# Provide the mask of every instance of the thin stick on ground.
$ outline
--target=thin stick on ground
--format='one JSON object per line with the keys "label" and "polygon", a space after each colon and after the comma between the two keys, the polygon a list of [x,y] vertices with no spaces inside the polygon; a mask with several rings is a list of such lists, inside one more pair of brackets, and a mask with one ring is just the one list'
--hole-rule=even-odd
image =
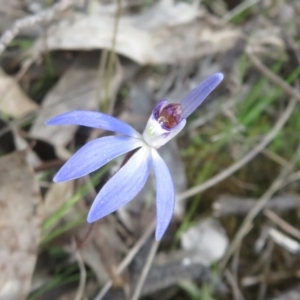
{"label": "thin stick on ground", "polygon": [[[113,71],[114,65],[118,64],[117,63],[117,58],[115,50],[116,50],[117,35],[118,33],[119,23],[122,11],[122,0],[117,0],[117,9],[115,18],[113,38],[112,41],[112,45],[111,50],[109,54],[107,70],[107,79],[105,87],[106,97],[105,101],[109,102],[109,96],[110,91],[111,87],[111,82]],[[114,108],[116,97],[112,98],[114,99],[110,99],[111,100],[107,108],[109,113],[112,114]]]}
{"label": "thin stick on ground", "polygon": [[292,99],[284,112],[280,117],[270,132],[263,138],[261,142],[256,145],[253,149],[240,160],[210,179],[199,185],[185,191],[177,196],[177,201],[181,201],[197,194],[217,184],[227,178],[233,174],[245,165],[259,154],[275,137],[280,131],[289,119],[296,105],[296,100]]}
{"label": "thin stick on ground", "polygon": [[284,182],[282,187],[283,187],[294,182],[294,181],[298,181],[300,178],[300,171],[296,171],[296,172],[290,174],[285,182]]}
{"label": "thin stick on ground", "polygon": [[54,5],[49,9],[43,11],[35,15],[25,17],[16,21],[11,28],[5,31],[2,35],[0,39],[0,57],[6,48],[12,41],[20,32],[23,28],[27,28],[39,23],[53,19],[56,14],[64,11],[69,8],[73,5],[73,1],[71,0],[61,0],[61,1]]}
{"label": "thin stick on ground", "polygon": [[146,279],[147,277],[154,258],[155,256],[160,242],[155,240],[154,240],[152,245],[150,251],[143,269],[141,275],[137,284],[134,292],[132,298],[132,300],[138,300],[138,299],[140,295]]}
{"label": "thin stick on ground", "polygon": [[267,208],[264,212],[264,215],[270,220],[277,225],[283,230],[289,234],[300,240],[300,231],[296,228],[291,225],[284,220],[275,213],[272,211],[268,209]]}
{"label": "thin stick on ground", "polygon": [[268,286],[267,280],[266,280],[270,275],[270,268],[272,257],[274,246],[274,244],[272,240],[268,240],[267,246],[265,251],[266,253],[266,258],[264,262],[263,271],[263,278],[266,278],[260,284],[257,297],[258,300],[263,300],[266,298],[266,294]]}
{"label": "thin stick on ground", "polygon": [[247,56],[255,67],[266,77],[274,84],[279,87],[288,95],[292,98],[294,98],[298,101],[300,101],[300,94],[297,90],[293,88],[287,83],[263,64],[257,57],[250,48],[246,49],[246,54]]}
{"label": "thin stick on ground", "polygon": [[232,289],[233,299],[236,300],[243,300],[245,299],[242,294],[238,286],[238,284],[235,277],[233,275],[229,270],[226,270],[224,275],[227,281],[231,287]]}
{"label": "thin stick on ground", "polygon": [[79,249],[77,248],[75,240],[73,240],[72,247],[74,249],[76,260],[77,260],[80,271],[80,279],[78,288],[76,293],[75,300],[81,300],[83,297],[86,284],[86,271],[82,257]]}
{"label": "thin stick on ground", "polygon": [[246,10],[260,2],[259,0],[248,0],[242,2],[233,9],[224,15],[222,19],[225,23],[227,23],[231,20],[236,16],[240,14]]}
{"label": "thin stick on ground", "polygon": [[[228,248],[226,253],[220,265],[220,269],[224,271],[224,269],[235,250],[240,244],[248,232],[249,225],[250,227],[253,221],[256,217],[266,205],[269,200],[281,187],[287,175],[292,169],[297,161],[299,155],[300,147],[300,143],[298,148],[289,163],[280,173],[278,177],[277,177],[269,188],[262,196],[257,203],[247,215],[244,220],[240,228],[236,234],[231,244]],[[295,103],[292,99],[290,103]]]}
{"label": "thin stick on ground", "polygon": [[[136,243],[134,246],[123,260],[118,267],[116,271],[116,276],[120,275],[131,262],[138,252],[148,239],[153,233],[155,228],[155,222],[152,222],[144,233]],[[112,282],[110,279],[103,287],[99,293],[94,300],[100,300],[104,297],[111,287],[112,286]]]}

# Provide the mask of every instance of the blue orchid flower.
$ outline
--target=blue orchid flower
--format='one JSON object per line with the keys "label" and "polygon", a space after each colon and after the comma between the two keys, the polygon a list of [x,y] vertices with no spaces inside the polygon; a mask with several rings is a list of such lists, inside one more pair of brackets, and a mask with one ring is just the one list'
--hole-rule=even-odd
{"label": "blue orchid flower", "polygon": [[88,174],[98,169],[113,159],[128,152],[135,151],[126,164],[105,184],[96,197],[88,213],[87,222],[91,223],[113,212],[133,199],[141,190],[147,181],[152,165],[154,166],[154,172],[156,179],[156,239],[160,240],[165,232],[172,218],[175,202],[175,191],[173,182],[167,166],[156,150],[162,146],[178,134],[185,127],[186,119],[223,80],[223,74],[217,73],[207,79],[194,89],[179,103],[170,103],[164,99],[156,105],[150,117],[142,135],[129,125],[109,115],[93,111],[73,111],[55,117],[47,122],[48,125],[78,125],[103,129],[117,133],[122,135],[102,137],[89,142],[75,153],[62,167],[54,177],[54,182],[60,182],[75,179]]}

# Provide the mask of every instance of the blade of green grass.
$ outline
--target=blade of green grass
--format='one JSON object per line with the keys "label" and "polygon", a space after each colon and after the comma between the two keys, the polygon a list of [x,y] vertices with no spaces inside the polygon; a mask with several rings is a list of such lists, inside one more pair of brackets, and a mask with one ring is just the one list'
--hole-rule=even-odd
{"label": "blade of green grass", "polygon": [[[90,184],[86,183],[80,188],[78,190],[70,199],[66,201],[66,203],[62,205],[62,207],[58,209],[55,213],[46,220],[45,221],[42,226],[42,230],[47,230],[51,228],[56,224],[58,223],[61,218],[65,216],[74,205],[79,201],[89,192],[90,188]],[[110,166],[108,165],[107,165],[102,168],[93,176],[92,177],[91,182],[92,180],[92,185],[95,186],[101,176],[108,170]]]}
{"label": "blade of green grass", "polygon": [[[272,85],[273,89],[269,92],[271,93],[266,95],[266,96],[262,95],[259,97],[264,99],[262,101],[258,100],[257,103],[241,120],[242,124],[247,126],[257,121],[257,118],[259,118],[261,114],[266,108],[269,105],[279,98],[283,93],[283,92],[280,88],[273,86]],[[298,66],[288,77],[286,80],[289,83],[291,83],[299,76],[300,72],[300,66]],[[263,83],[263,80],[259,81]]]}
{"label": "blade of green grass", "polygon": [[40,244],[42,246],[54,239],[66,232],[73,228],[86,222],[86,216],[82,216],[78,218],[59,227],[52,231],[44,238],[42,240]]}
{"label": "blade of green grass", "polygon": [[[68,284],[68,283],[77,282],[80,280],[80,275],[78,272],[77,274],[69,275],[64,274],[57,276],[56,276],[43,286],[36,291],[31,294],[28,298],[28,300],[31,300],[42,299],[43,294],[50,290],[60,286]],[[92,272],[90,271],[91,272],[87,272],[87,278],[88,278],[92,276]]]}

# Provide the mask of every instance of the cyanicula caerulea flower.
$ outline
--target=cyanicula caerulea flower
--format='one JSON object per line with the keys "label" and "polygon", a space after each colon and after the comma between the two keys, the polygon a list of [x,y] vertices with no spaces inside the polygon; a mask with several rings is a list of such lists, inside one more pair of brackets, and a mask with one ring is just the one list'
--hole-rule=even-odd
{"label": "cyanicula caerulea flower", "polygon": [[162,100],[155,106],[142,135],[129,125],[109,115],[92,111],[73,111],[55,117],[47,122],[48,125],[62,125],[71,124],[103,129],[117,133],[121,135],[102,137],[89,142],[75,153],[63,166],[52,180],[59,182],[75,179],[93,172],[115,158],[128,152],[135,151],[125,165],[105,184],[96,197],[88,214],[87,221],[91,223],[113,212],[133,199],[141,190],[146,182],[153,163],[156,180],[156,240],[161,239],[171,220],[174,209],[175,199],[175,192],[173,182],[167,166],[156,150],[162,146],[178,134],[185,127],[186,119],[218,85],[223,80],[223,74],[217,73],[208,78],[192,91],[179,103],[170,103],[166,100]]}

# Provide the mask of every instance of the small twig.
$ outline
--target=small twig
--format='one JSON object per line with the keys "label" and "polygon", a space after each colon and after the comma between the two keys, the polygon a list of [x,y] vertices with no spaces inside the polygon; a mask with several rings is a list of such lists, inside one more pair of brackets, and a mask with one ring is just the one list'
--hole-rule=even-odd
{"label": "small twig", "polygon": [[142,271],[141,275],[139,279],[132,297],[132,300],[138,300],[139,297],[146,279],[147,277],[154,258],[156,254],[160,241],[154,240],[150,250],[145,264]]}
{"label": "small twig", "polygon": [[292,88],[289,84],[282,80],[279,76],[274,73],[261,62],[253,52],[250,48],[246,49],[246,54],[255,67],[264,75],[274,84],[279,87],[288,95],[292,98],[294,98],[298,101],[300,101],[300,94],[296,89]]}
{"label": "small twig", "polygon": [[83,297],[84,292],[86,283],[86,271],[82,257],[79,249],[77,248],[75,240],[73,240],[72,243],[72,247],[74,250],[75,255],[80,271],[80,279],[79,284],[76,295],[74,299],[75,300],[81,300]]}
{"label": "small twig", "polygon": [[295,254],[299,254],[300,252],[300,243],[297,241],[284,234],[278,230],[274,228],[270,228],[268,234],[269,232],[269,237],[277,244],[285,249],[291,253]]}
{"label": "small twig", "polygon": [[[217,217],[229,215],[246,215],[253,207],[258,201],[256,198],[238,197],[230,195],[224,195],[220,196],[212,206],[214,211],[214,215]],[[290,211],[296,209],[300,208],[300,195],[288,194],[283,194],[276,196],[272,197],[268,203],[267,202],[266,208],[282,212]]]}
{"label": "small twig", "polygon": [[249,152],[240,160],[210,179],[199,185],[189,189],[182,193],[177,196],[177,201],[181,201],[197,194],[204,191],[222,181],[233,174],[245,165],[250,161],[264,149],[275,137],[283,127],[290,117],[295,108],[296,102],[293,98],[289,103],[283,114],[280,117],[273,127],[271,131],[264,137],[260,143],[259,143]]}
{"label": "small twig", "polygon": [[22,61],[20,68],[20,70],[14,76],[15,80],[18,82],[23,78],[26,73],[30,68],[36,60],[37,59],[36,56],[31,56]]}
{"label": "small twig", "polygon": [[136,243],[135,245],[121,263],[117,269],[116,273],[119,275],[120,274],[124,271],[124,270],[130,263],[136,255],[138,252],[148,239],[153,233],[155,229],[155,222],[156,221],[152,222],[144,233]]}
{"label": "small twig", "polygon": [[224,274],[226,278],[227,282],[228,282],[232,289],[233,295],[233,299],[238,300],[244,300],[244,298],[238,286],[238,282],[237,284],[236,280],[232,274],[229,270],[226,270]]}
{"label": "small twig", "polygon": [[[112,48],[109,54],[107,72],[107,78],[106,95],[106,99],[108,102],[111,86],[111,82],[114,65],[116,65],[117,61],[116,51],[116,46],[117,38],[119,23],[122,11],[122,0],[117,0],[117,8],[114,27],[114,31],[112,43]],[[114,97],[108,106],[108,113],[112,113],[114,108],[116,97]]]}
{"label": "small twig", "polygon": [[[285,180],[285,176],[291,171],[297,161],[299,155],[300,143],[294,155],[286,167],[281,171],[279,175],[274,181],[266,192],[262,196],[245,218],[240,228],[236,234],[231,244],[228,248],[226,253],[220,265],[220,269],[224,271],[224,269],[235,250],[237,246],[241,243],[243,239],[249,231],[249,226],[251,226],[253,221],[265,206],[271,197],[281,188],[282,184]],[[290,103],[294,103],[293,99]]]}
{"label": "small twig", "polygon": [[40,165],[36,167],[34,167],[34,172],[39,173],[37,172],[41,172],[47,170],[51,168],[58,167],[60,167],[66,162],[60,159],[54,159],[49,161],[44,162]]}
{"label": "small twig", "polygon": [[269,278],[264,278],[264,276],[260,274],[261,275],[255,276],[249,276],[242,278],[241,283],[242,286],[246,288],[256,285],[260,283],[265,280],[266,280],[268,284],[274,284],[284,280],[286,280],[294,277],[299,278],[300,273],[299,269],[295,271],[291,271],[283,272],[282,271],[270,273],[268,277]]}
{"label": "small twig", "polygon": [[54,5],[49,9],[43,11],[35,15],[25,17],[16,21],[11,28],[4,32],[0,39],[0,57],[5,49],[19,33],[21,29],[30,27],[36,24],[44,21],[48,21],[52,19],[53,19],[56,14],[64,11],[70,7],[72,6],[73,2],[72,0],[61,0],[61,1]]}
{"label": "small twig", "polygon": [[[108,50],[106,49],[102,49],[100,59],[99,61],[98,72],[99,79],[97,80],[105,81],[106,75],[106,68],[108,57]],[[103,105],[102,101],[104,100],[105,103],[105,89],[103,92],[103,88],[102,85],[100,89],[100,85],[97,89],[97,99],[99,102],[99,108],[101,112],[102,110],[102,105]],[[105,111],[104,108],[103,111]]]}
{"label": "small twig", "polygon": [[[188,124],[187,129],[188,131],[193,131],[198,128],[204,125],[208,122],[211,121],[216,118],[219,114],[224,113],[225,110],[227,110],[231,109],[244,98],[241,97],[237,99],[236,98],[230,99],[226,99],[226,101],[221,103],[215,104],[211,104],[211,105],[201,116],[190,123]],[[197,132],[194,133],[192,132],[192,136],[198,134]]]}
{"label": "small twig", "polygon": [[[268,222],[267,224],[264,224],[261,229],[260,227],[260,232],[259,236],[254,245],[254,250],[256,254],[261,253],[261,252],[265,246],[269,237],[269,230],[271,226]],[[262,256],[260,256],[258,263],[252,268],[252,272],[250,273],[255,273],[259,271],[263,265],[266,258],[265,255],[264,257],[265,251]],[[241,246],[240,244],[239,249]],[[270,199],[269,203],[271,201]]]}
{"label": "small twig", "polygon": [[281,228],[289,234],[300,240],[300,231],[294,227],[292,226],[272,211],[267,209],[264,211],[264,215],[270,220]]}
{"label": "small twig", "polygon": [[284,182],[282,187],[287,186],[285,185],[291,184],[291,183],[300,179],[300,171],[296,171],[298,172],[295,172],[291,174],[287,177],[286,181]]}
{"label": "small twig", "polygon": [[266,259],[264,260],[263,275],[264,280],[260,283],[257,299],[260,300],[264,300],[267,290],[267,285],[268,287],[267,280],[265,280],[269,277],[270,271],[270,267],[272,255],[274,247],[274,244],[272,240],[268,240],[267,247],[265,251],[266,255]]}
{"label": "small twig", "polygon": [[91,234],[93,231],[95,223],[91,223],[93,224],[88,224],[88,229],[84,236],[81,240],[77,242],[77,249],[79,249],[83,248],[83,247],[86,243],[88,239],[91,235]]}
{"label": "small twig", "polygon": [[[134,246],[123,260],[118,267],[115,275],[120,275],[131,262],[138,252],[148,239],[153,233],[155,228],[155,222],[152,222],[144,233],[136,243]],[[100,300],[104,297],[111,287],[112,286],[112,282],[110,279],[103,287],[99,293],[94,300]]]}
{"label": "small twig", "polygon": [[241,247],[237,247],[237,248],[234,254],[231,266],[232,275],[234,278],[238,278],[238,271],[240,259],[240,253]]}
{"label": "small twig", "polygon": [[226,23],[233,19],[233,18],[241,13],[246,10],[258,3],[261,1],[259,0],[247,0],[249,1],[244,1],[242,2],[229,12],[223,16],[222,20]]}
{"label": "small twig", "polygon": [[268,149],[264,149],[262,152],[263,155],[264,153],[264,155],[278,164],[283,167],[287,164],[287,162],[284,158]]}

